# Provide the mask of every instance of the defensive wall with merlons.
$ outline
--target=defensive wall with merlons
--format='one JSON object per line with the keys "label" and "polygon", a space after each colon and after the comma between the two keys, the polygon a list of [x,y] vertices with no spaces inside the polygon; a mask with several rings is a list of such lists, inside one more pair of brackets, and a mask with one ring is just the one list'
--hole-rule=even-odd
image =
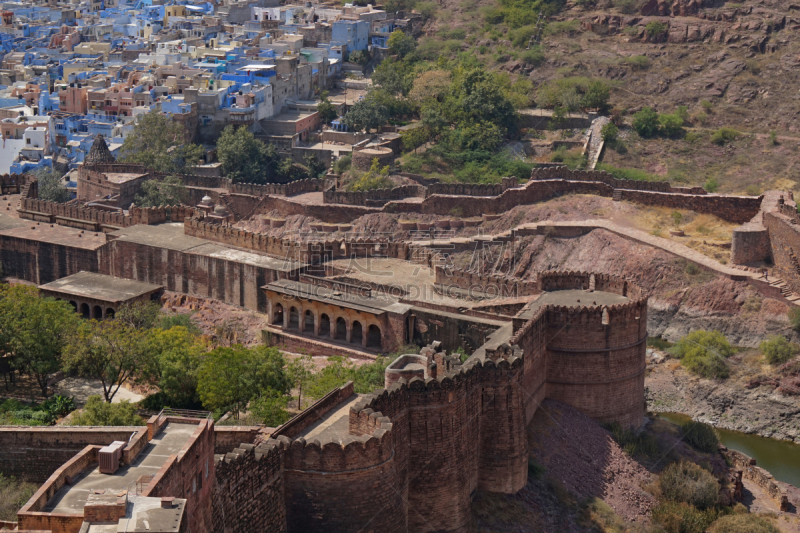
{"label": "defensive wall with merlons", "polygon": [[[215,531],[245,532],[266,531],[315,533],[356,531],[465,533],[471,531],[470,504],[477,491],[516,493],[527,483],[526,427],[544,398],[550,397],[574,405],[599,421],[638,427],[644,418],[644,380],[647,295],[625,279],[583,272],[542,272],[535,284],[550,291],[577,289],[604,291],[627,297],[624,303],[613,305],[562,306],[546,304],[531,311],[526,320],[515,320],[509,342],[471,357],[463,364],[437,373],[429,366],[427,379],[392,379],[390,388],[358,398],[350,407],[346,432],[304,439],[302,430],[321,418],[323,410],[336,408],[327,397],[305,417],[289,423],[289,435],[278,432],[266,442],[243,444],[217,461],[213,521]],[[331,398],[342,399],[344,388],[333,392]],[[445,356],[429,358],[443,364]]]}

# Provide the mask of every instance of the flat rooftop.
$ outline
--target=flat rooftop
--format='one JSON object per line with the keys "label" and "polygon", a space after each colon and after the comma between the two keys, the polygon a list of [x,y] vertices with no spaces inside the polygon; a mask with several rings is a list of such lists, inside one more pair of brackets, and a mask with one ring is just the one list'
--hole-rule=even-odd
{"label": "flat rooftop", "polygon": [[97,233],[64,226],[42,223],[37,225],[37,221],[26,221],[24,225],[14,227],[7,229],[0,230],[0,236],[6,236],[23,239],[89,250],[96,250],[106,244],[106,235],[101,232]]}
{"label": "flat rooftop", "polygon": [[627,303],[630,299],[618,294],[602,291],[591,291],[575,289],[573,290],[560,290],[545,292],[540,295],[531,303],[529,308],[520,314],[520,318],[528,318],[533,315],[536,310],[545,305],[553,305],[575,307],[586,306],[584,307],[608,306]]}
{"label": "flat rooftop", "polygon": [[40,512],[51,513],[82,514],[89,493],[97,489],[120,494],[130,489],[139,477],[145,475],[155,475],[171,455],[176,455],[189,440],[200,422],[196,424],[181,424],[170,422],[151,440],[131,465],[122,466],[115,474],[100,474],[98,462],[76,476],[71,485],[66,485],[60,489]]}
{"label": "flat rooftop", "polygon": [[103,173],[108,181],[113,183],[120,184],[137,179],[146,177],[148,174],[124,173]]}
{"label": "flat rooftop", "polygon": [[265,120],[264,122],[295,122],[307,118],[317,112],[315,111],[290,111],[292,110],[282,112],[270,118]]}
{"label": "flat rooftop", "polygon": [[294,297],[324,302],[377,315],[390,311],[403,312],[409,307],[398,303],[394,299],[386,298],[365,297],[361,295],[300,282],[283,279],[266,285],[261,288],[281,294]]}
{"label": "flat rooftop", "polygon": [[278,271],[294,271],[306,265],[293,259],[277,258],[264,254],[242,250],[212,241],[184,234],[184,223],[166,223],[157,225],[137,225],[122,229],[110,234],[118,240],[141,244],[158,248],[162,248],[243,263]]}
{"label": "flat rooftop", "polygon": [[163,287],[158,285],[106,275],[82,271],[75,274],[44,285],[39,286],[39,289],[70,295],[117,303],[124,302],[137,297],[158,291]]}

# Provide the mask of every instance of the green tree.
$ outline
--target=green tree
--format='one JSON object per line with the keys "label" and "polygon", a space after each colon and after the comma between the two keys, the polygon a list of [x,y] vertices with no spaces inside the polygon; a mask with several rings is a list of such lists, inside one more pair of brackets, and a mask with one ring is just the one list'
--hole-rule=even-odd
{"label": "green tree", "polygon": [[348,61],[362,66],[366,65],[370,60],[370,56],[367,51],[359,50],[355,50],[348,55]]}
{"label": "green tree", "polygon": [[155,354],[158,378],[157,382],[159,387],[172,407],[186,408],[195,405],[200,401],[197,390],[197,374],[205,348],[199,341],[197,337],[184,327],[180,326],[175,326],[168,329],[157,328],[150,331],[147,339],[149,352]]}
{"label": "green tree", "polygon": [[148,348],[146,331],[137,330],[118,320],[108,320],[100,321],[92,320],[81,323],[71,336],[69,344],[64,348],[62,360],[66,370],[101,380],[105,401],[110,403],[121,387],[127,382],[142,383],[153,377],[157,367],[154,353]]}
{"label": "green tree", "polygon": [[323,177],[327,170],[325,164],[313,154],[306,154],[304,157],[304,165],[307,170],[307,178],[311,179],[315,179]]}
{"label": "green tree", "polygon": [[617,126],[613,122],[609,122],[602,127],[601,132],[601,136],[603,140],[607,143],[614,143],[618,138],[619,131]]}
{"label": "green tree", "polygon": [[287,401],[287,396],[270,389],[259,397],[251,401],[249,405],[249,411],[262,423],[271,427],[277,427],[283,424],[292,417],[286,409]]}
{"label": "green tree", "polygon": [[176,206],[188,203],[189,194],[188,190],[179,177],[169,176],[162,179],[150,179],[144,182],[142,185],[140,194],[136,195],[134,202],[137,206],[142,207]]}
{"label": "green tree", "polygon": [[682,118],[676,114],[661,114],[658,118],[661,133],[666,136],[672,138],[680,137],[684,133],[683,126],[684,122]]}
{"label": "green tree", "polygon": [[7,353],[13,353],[12,366],[35,377],[43,396],[47,397],[47,381],[50,374],[59,370],[59,358],[68,341],[69,334],[74,330],[79,319],[68,302],[47,298],[40,298],[36,287],[18,285],[0,287],[0,343]]}
{"label": "green tree", "polygon": [[420,146],[426,143],[430,138],[430,132],[424,127],[416,127],[401,131],[401,136],[403,148],[407,151],[415,150]]}
{"label": "green tree", "polygon": [[406,35],[403,31],[396,29],[390,34],[387,45],[390,53],[396,55],[401,59],[412,53],[416,50],[416,40],[410,35]]}
{"label": "green tree", "polygon": [[388,121],[389,113],[385,105],[377,101],[368,94],[367,97],[359,101],[353,105],[342,120],[343,123],[353,130],[362,131],[369,131],[377,128],[383,125]]}
{"label": "green tree", "polygon": [[636,132],[641,136],[647,138],[655,136],[658,132],[659,128],[659,118],[657,113],[650,107],[645,107],[634,115],[632,125]]}
{"label": "green tree", "polygon": [[394,185],[388,176],[390,170],[388,166],[381,168],[378,159],[374,157],[369,171],[359,178],[354,181],[349,185],[348,190],[356,192],[390,188]]}
{"label": "green tree", "polygon": [[298,389],[298,398],[297,409],[300,410],[303,391],[311,381],[312,377],[313,364],[312,357],[305,355],[291,361],[287,367],[287,375],[294,387]]}
{"label": "green tree", "polygon": [[726,378],[729,374],[726,361],[733,353],[733,349],[725,337],[718,331],[711,331],[697,330],[690,333],[679,341],[670,349],[670,353],[681,359],[681,363],[687,370],[707,378]]}
{"label": "green tree", "polygon": [[223,174],[237,183],[272,183],[278,161],[278,157],[273,145],[266,145],[255,137],[247,128],[229,125],[224,129],[217,142],[217,155],[222,167]]}
{"label": "green tree", "polygon": [[283,356],[277,349],[260,346],[251,350],[239,345],[230,347],[219,347],[206,354],[199,368],[197,389],[199,396],[205,407],[212,410],[233,409],[238,417],[238,413],[245,408],[249,401],[260,396],[270,389],[282,394],[286,394],[291,384],[286,374]]}
{"label": "green tree", "polygon": [[70,200],[71,196],[65,185],[60,173],[51,168],[41,168],[34,173],[38,183],[38,198],[47,201],[59,203],[64,203]]}
{"label": "green tree", "polygon": [[70,425],[75,426],[145,426],[144,420],[138,416],[136,406],[126,400],[116,403],[107,403],[98,395],[93,395],[88,398],[83,410],[73,415],[70,420]]}
{"label": "green tree", "polygon": [[329,99],[327,91],[323,91],[320,96],[320,101],[317,107],[317,111],[319,112],[321,121],[325,124],[329,124],[338,117],[338,113],[335,107]]}
{"label": "green tree", "polygon": [[120,150],[119,160],[123,162],[143,164],[147,168],[160,172],[169,173],[179,171],[188,165],[195,165],[202,157],[202,148],[194,144],[186,142],[186,131],[181,124],[173,121],[167,116],[157,112],[151,112],[140,117],[136,123],[132,132],[126,137]]}
{"label": "green tree", "polygon": [[152,328],[156,326],[161,318],[160,306],[154,302],[150,301],[137,301],[139,302],[127,303],[119,306],[115,315],[115,320],[132,328],[140,330]]}
{"label": "green tree", "polygon": [[770,337],[760,343],[760,349],[764,355],[765,359],[769,364],[774,365],[781,364],[789,360],[800,352],[800,347],[798,344],[789,342],[785,337],[778,335]]}
{"label": "green tree", "polygon": [[608,108],[608,103],[610,96],[610,86],[606,83],[600,80],[594,80],[589,83],[586,91],[582,97],[581,104],[584,109],[595,109],[601,112],[605,112]]}

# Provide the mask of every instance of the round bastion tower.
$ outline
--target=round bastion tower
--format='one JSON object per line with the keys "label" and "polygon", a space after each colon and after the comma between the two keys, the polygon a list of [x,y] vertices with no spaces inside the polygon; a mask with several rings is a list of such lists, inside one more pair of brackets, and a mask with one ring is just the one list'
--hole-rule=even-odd
{"label": "round bastion tower", "polygon": [[623,279],[602,274],[562,272],[558,273],[543,273],[540,280],[544,294],[538,299],[546,305],[546,331],[547,373],[546,396],[570,404],[601,423],[617,422],[625,427],[640,427],[644,419],[644,377],[646,366],[647,315],[647,297],[640,288]]}

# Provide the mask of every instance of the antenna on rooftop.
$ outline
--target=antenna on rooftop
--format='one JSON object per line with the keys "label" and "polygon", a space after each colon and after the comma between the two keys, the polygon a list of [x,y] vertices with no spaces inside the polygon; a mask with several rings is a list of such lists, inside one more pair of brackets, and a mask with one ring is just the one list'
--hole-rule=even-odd
{"label": "antenna on rooftop", "polygon": [[533,45],[537,45],[541,43],[541,38],[546,21],[546,17],[544,17],[541,11],[539,11],[537,20],[535,26],[534,32],[530,39],[526,49],[530,49]]}

